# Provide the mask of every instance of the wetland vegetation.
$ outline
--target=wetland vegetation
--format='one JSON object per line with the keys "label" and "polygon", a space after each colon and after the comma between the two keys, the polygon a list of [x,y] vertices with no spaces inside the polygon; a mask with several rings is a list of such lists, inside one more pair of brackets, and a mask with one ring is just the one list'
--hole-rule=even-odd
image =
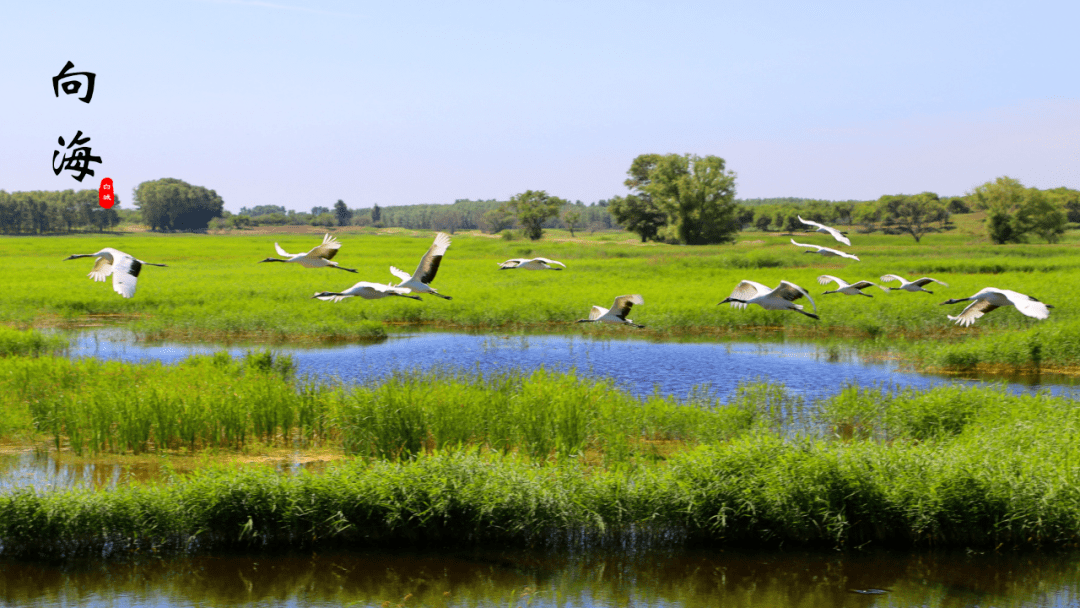
{"label": "wetland vegetation", "polygon": [[264,466],[209,465],[155,481],[122,485],[105,492],[83,489],[44,491],[17,488],[0,496],[0,543],[9,555],[68,556],[85,553],[121,555],[133,550],[201,550],[241,547],[470,543],[599,547],[615,542],[662,546],[708,543],[768,545],[983,547],[1074,546],[1080,539],[1079,447],[1080,406],[1073,400],[1042,395],[1012,395],[1000,389],[943,387],[922,391],[886,391],[855,386],[809,407],[777,385],[747,383],[726,403],[699,392],[687,400],[634,397],[605,382],[563,373],[476,375],[457,373],[403,374],[363,386],[321,386],[296,378],[287,359],[263,352],[237,360],[225,355],[192,358],[179,365],[128,364],[15,355],[0,359],[5,434],[87,454],[236,452],[259,446],[333,447],[340,456],[319,473],[280,474]]}
{"label": "wetland vegetation", "polygon": [[[478,542],[591,546],[638,541],[656,544],[717,543],[984,547],[1075,546],[1080,528],[1076,436],[1080,413],[1073,400],[972,387],[889,392],[855,385],[820,403],[804,404],[777,385],[748,383],[724,403],[701,391],[684,400],[633,396],[608,382],[548,371],[481,375],[453,371],[404,373],[373,383],[346,387],[297,377],[288,359],[263,350],[239,359],[217,353],[171,366],[76,360],[60,356],[66,341],[39,329],[121,325],[146,339],[251,340],[263,343],[376,340],[397,326],[544,331],[562,327],[621,293],[641,293],[646,303],[633,311],[648,337],[765,335],[777,332],[832,343],[842,342],[929,368],[1073,371],[1080,358],[1080,322],[1067,298],[1080,266],[1074,234],[1053,245],[985,245],[963,232],[928,234],[917,244],[897,236],[861,236],[858,263],[804,256],[781,235],[746,233],[735,246],[677,247],[608,234],[571,239],[554,232],[537,244],[459,233],[445,258],[435,286],[454,300],[325,303],[309,299],[317,291],[347,287],[355,278],[336,272],[257,264],[278,240],[285,249],[309,249],[319,235],[126,235],[5,238],[0,264],[14,288],[0,293],[0,322],[27,330],[0,329],[0,434],[6,441],[84,455],[148,454],[239,453],[257,449],[334,450],[339,457],[322,472],[282,476],[264,467],[210,466],[104,492],[16,490],[0,495],[0,552],[11,555],[125,554],[128,550]],[[411,264],[430,242],[430,232],[339,231],[342,264],[359,268],[362,280],[390,280],[388,266]],[[1042,323],[1003,309],[964,329],[950,323],[940,302],[988,286],[1015,289],[1057,306]],[[821,321],[752,307],[744,311],[715,306],[741,280],[798,282],[815,296]],[[85,278],[90,266],[60,259],[110,245],[170,267],[144,272],[137,297],[127,300]],[[814,278],[821,273],[876,281],[881,274],[931,275],[950,284],[934,295],[891,292],[869,298],[822,296]],[[501,272],[497,261],[536,254],[566,261],[566,272]],[[610,335],[628,328],[574,328],[592,335]]]}
{"label": "wetland vegetation", "polygon": [[[287,249],[309,249],[319,238],[313,234],[160,235],[156,234],[86,235],[49,238],[13,237],[4,239],[0,266],[11,283],[28,287],[0,292],[0,322],[20,327],[125,325],[147,339],[246,340],[277,342],[378,340],[399,326],[457,329],[563,331],[594,304],[607,305],[615,294],[642,293],[646,304],[635,309],[635,320],[648,326],[644,334],[658,339],[687,335],[731,338],[779,332],[808,339],[853,341],[868,351],[905,357],[924,368],[964,370],[1007,368],[1014,370],[1073,371],[1080,356],[1080,321],[1069,302],[1073,280],[1080,271],[1076,235],[1068,232],[1058,244],[991,245],[963,230],[927,235],[917,244],[901,236],[861,235],[857,249],[862,263],[808,256],[775,233],[744,232],[736,245],[685,247],[639,242],[620,232],[572,239],[553,231],[550,240],[537,242],[507,241],[476,233],[456,234],[434,285],[454,301],[397,299],[331,304],[309,299],[316,291],[345,288],[355,280],[344,273],[255,264],[271,252],[275,239]],[[389,265],[411,265],[430,243],[430,233],[352,228],[337,233],[344,244],[338,259],[358,268],[363,280],[389,281]],[[85,278],[89,264],[59,262],[70,253],[95,250],[107,242],[170,267],[143,272],[137,297],[126,300]],[[1056,305],[1049,320],[1040,322],[1006,310],[985,316],[972,328],[958,328],[945,318],[963,307],[938,307],[946,298],[971,295],[986,285],[1012,289]],[[816,300],[821,321],[752,307],[742,311],[716,306],[744,278],[771,285],[787,279],[806,288]],[[876,279],[885,273],[937,277],[950,285],[934,293],[878,292],[873,299],[821,294],[815,278],[824,272],[850,280]],[[563,273],[498,271],[497,261],[536,254],[563,260],[570,267]],[[574,329],[599,333],[624,330],[607,328]]]}

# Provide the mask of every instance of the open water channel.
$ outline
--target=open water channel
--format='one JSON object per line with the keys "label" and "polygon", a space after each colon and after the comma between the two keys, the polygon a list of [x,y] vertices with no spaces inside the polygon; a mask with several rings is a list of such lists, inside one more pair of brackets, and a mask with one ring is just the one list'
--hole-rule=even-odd
{"label": "open water channel", "polygon": [[[703,548],[674,551],[626,549],[595,552],[532,553],[527,551],[337,552],[298,555],[213,555],[159,559],[143,556],[123,561],[83,560],[58,564],[24,563],[0,557],[0,604],[17,606],[471,606],[1080,606],[1080,555],[1073,552],[998,555],[966,552],[928,553],[770,551],[759,553]],[[346,382],[369,382],[397,371],[439,367],[489,372],[514,368],[576,370],[579,375],[609,377],[637,395],[658,392],[684,398],[698,385],[724,400],[741,382],[759,379],[780,383],[809,403],[837,392],[846,384],[920,388],[949,383],[978,383],[981,379],[925,375],[892,364],[861,360],[853,351],[839,351],[801,342],[713,343],[602,339],[564,335],[397,334],[378,344],[314,348],[274,348],[292,356],[300,374]],[[95,465],[66,466],[40,454],[0,454],[0,492],[29,484],[43,490],[79,486],[107,488],[126,480],[124,467]],[[144,344],[119,331],[77,335],[69,355],[109,359],[173,361],[226,348],[239,357],[247,348],[208,345]],[[1080,396],[1080,387],[1067,377],[1009,378],[1006,389]]]}

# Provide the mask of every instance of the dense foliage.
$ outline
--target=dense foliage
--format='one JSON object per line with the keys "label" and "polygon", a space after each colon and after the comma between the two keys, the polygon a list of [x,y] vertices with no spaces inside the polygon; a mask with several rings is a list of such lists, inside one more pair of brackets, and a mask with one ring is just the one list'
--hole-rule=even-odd
{"label": "dense foliage", "polygon": [[119,207],[120,201],[118,196],[113,207],[106,209],[99,205],[99,196],[96,190],[35,191],[9,193],[0,189],[0,229],[5,234],[18,234],[22,233],[41,234],[95,230],[100,232],[117,225],[120,221]]}
{"label": "dense foliage", "polygon": [[222,216],[224,203],[214,190],[209,190],[200,186],[193,186],[181,180],[173,178],[165,178],[157,180],[142,182],[134,190],[135,204],[142,214],[143,220],[152,230],[206,230],[211,219]]}
{"label": "dense foliage", "polygon": [[1057,242],[1063,233],[1068,220],[1065,205],[1076,200],[1075,196],[1069,197],[1069,190],[1061,188],[1046,192],[1033,188],[1025,188],[1018,180],[1004,176],[976,187],[969,195],[976,207],[987,212],[987,229],[990,237],[996,244],[1024,242],[1026,234],[1033,233],[1052,243]]}
{"label": "dense foliage", "polygon": [[527,238],[538,241],[542,236],[544,223],[553,218],[557,217],[560,208],[567,205],[567,201],[551,195],[544,191],[527,190],[512,197],[502,208],[509,213],[513,213]]}

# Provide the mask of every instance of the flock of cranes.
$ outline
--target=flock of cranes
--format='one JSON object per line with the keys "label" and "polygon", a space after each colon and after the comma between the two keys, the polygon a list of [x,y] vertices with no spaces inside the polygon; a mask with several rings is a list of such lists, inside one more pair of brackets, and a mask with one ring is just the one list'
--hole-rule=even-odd
{"label": "flock of cranes", "polygon": [[[744,308],[749,304],[757,304],[768,310],[791,310],[818,320],[816,304],[808,293],[796,284],[786,281],[772,289],[759,283],[745,280],[738,284],[730,296],[718,304],[730,303],[732,307]],[[1048,318],[1051,306],[1043,303],[1032,297],[1014,291],[988,287],[967,298],[953,298],[941,304],[945,305],[968,301],[972,301],[958,316],[946,315],[949,320],[966,327],[985,314],[999,307],[1013,306],[1024,315],[1041,320]],[[872,297],[861,290],[875,286],[887,292],[892,289],[914,292],[920,291],[932,294],[925,286],[933,282],[948,288],[946,283],[930,277],[924,277],[911,281],[895,274],[887,274],[880,277],[881,282],[898,282],[901,286],[892,288],[864,280],[851,284],[833,275],[820,275],[817,279],[821,286],[836,282],[837,289],[823,292],[822,296],[834,293]],[[799,243],[791,239],[792,245],[814,249],[804,253],[816,253],[829,257],[840,257],[860,261],[855,255],[823,246]],[[839,242],[850,246],[850,240],[840,230],[796,216],[802,223],[815,227],[815,231],[829,234]],[[814,313],[806,312],[803,306],[794,302],[805,297],[814,307]]]}
{"label": "flock of cranes", "polygon": [[[435,279],[442,260],[451,243],[450,235],[439,232],[411,275],[393,266],[389,271],[401,281],[396,285],[361,281],[340,292],[324,291],[315,293],[312,298],[336,303],[351,297],[370,299],[401,297],[420,300],[419,294],[432,295],[450,301],[452,297],[437,292],[430,284]],[[756,304],[767,310],[790,310],[818,320],[816,303],[805,289],[784,279],[775,289],[754,281],[742,280],[721,304],[730,303],[733,308],[745,309],[748,304]],[[968,327],[985,314],[997,308],[1011,306],[1024,315],[1038,319],[1048,319],[1050,306],[1024,294],[1013,291],[987,287],[969,297],[949,299],[941,305],[971,302],[959,315],[946,317],[959,325]],[[146,265],[162,267],[166,265],[145,262],[116,249],[107,247],[93,254],[74,254],[64,260],[92,257],[97,259],[88,277],[101,283],[111,275],[115,292],[126,298],[133,297],[141,268]],[[947,288],[947,283],[926,276],[912,281],[894,274],[880,276],[881,282],[898,282],[901,286],[892,288],[864,280],[850,284],[836,276],[820,275],[817,279],[822,286],[837,283],[837,289],[826,291],[822,295],[836,293],[874,297],[861,290],[876,286],[886,292],[891,289],[931,293],[925,286],[933,282]],[[332,260],[343,245],[335,238],[326,233],[322,243],[305,253],[288,254],[275,242],[275,249],[282,258],[266,258],[260,262],[297,263],[307,268],[333,268],[357,274],[357,269],[345,268]],[[587,319],[578,319],[578,323],[596,322],[644,327],[626,318],[633,306],[645,304],[642,295],[634,294],[616,297],[610,309],[594,305]],[[532,259],[516,258],[499,263],[499,269],[564,270],[565,263],[538,256]],[[815,249],[808,252],[860,261],[855,255],[822,246],[798,243],[791,239],[793,245]],[[800,221],[849,246],[851,241],[840,230],[798,217]],[[795,301],[806,298],[813,307],[813,314]]]}

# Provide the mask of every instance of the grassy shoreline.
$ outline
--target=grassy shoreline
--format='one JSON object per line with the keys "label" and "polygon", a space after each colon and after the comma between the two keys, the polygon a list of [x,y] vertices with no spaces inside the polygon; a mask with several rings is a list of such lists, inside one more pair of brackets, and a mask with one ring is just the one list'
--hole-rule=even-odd
{"label": "grassy shoreline", "polygon": [[[343,234],[342,262],[359,268],[359,274],[256,263],[270,253],[275,239],[288,249],[303,249],[312,235],[176,235],[138,234],[0,238],[0,268],[18,288],[0,293],[0,324],[22,328],[120,325],[148,338],[191,341],[354,342],[378,340],[401,326],[473,331],[578,331],[596,335],[622,335],[627,328],[582,328],[573,324],[595,303],[606,307],[617,294],[642,293],[646,303],[634,309],[634,319],[648,327],[638,333],[657,339],[710,335],[719,339],[778,333],[815,340],[847,340],[939,370],[970,370],[1007,364],[1014,369],[1073,369],[1080,359],[1080,318],[1069,305],[1070,287],[1080,276],[1077,244],[989,246],[964,233],[931,234],[918,244],[900,236],[863,235],[855,248],[863,261],[859,263],[804,255],[784,235],[753,233],[736,245],[687,247],[614,241],[607,235],[570,240],[510,241],[469,234],[456,234],[434,285],[453,299],[350,301],[334,304],[309,299],[317,290],[345,288],[357,280],[390,281],[389,266],[409,267],[430,245],[431,233]],[[968,295],[987,285],[1013,289],[1057,305],[1049,320],[1039,322],[1006,308],[988,315],[971,328],[958,328],[944,317],[963,308],[938,306],[945,298]],[[139,292],[130,301],[119,297],[106,285],[86,280],[87,264],[61,261],[70,253],[95,250],[106,245],[116,246],[145,259],[169,264],[168,268],[147,268],[139,278]],[[752,306],[743,311],[715,305],[744,278],[772,285],[789,279],[809,290],[817,303],[821,321]],[[820,274],[877,281],[885,273],[934,276],[950,283],[933,294],[872,291],[874,299],[825,294],[815,279]],[[561,272],[499,271],[496,261],[536,254],[563,260],[569,267]]]}

